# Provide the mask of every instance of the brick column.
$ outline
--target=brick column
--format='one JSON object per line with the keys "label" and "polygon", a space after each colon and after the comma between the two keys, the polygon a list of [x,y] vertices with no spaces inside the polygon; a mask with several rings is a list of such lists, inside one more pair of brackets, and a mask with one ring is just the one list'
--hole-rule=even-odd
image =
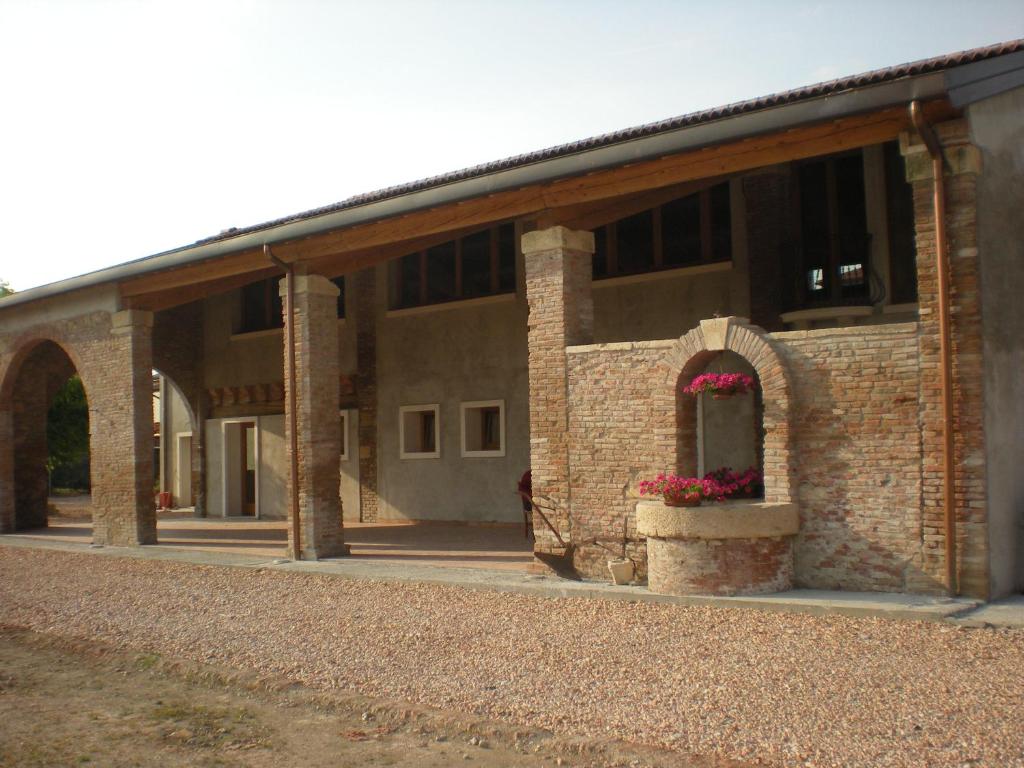
{"label": "brick column", "polygon": [[[590,343],[593,339],[594,314],[591,288],[594,241],[592,233],[557,227],[523,234],[522,241],[529,309],[528,332],[531,467],[534,494],[549,497],[557,509],[556,516],[563,526],[569,519],[571,508],[571,481],[568,464],[567,346]],[[558,543],[541,521],[536,520],[536,551],[550,551]]]}
{"label": "brick column", "polygon": [[115,546],[129,546],[156,543],[156,518],[154,494],[153,449],[152,332],[153,314],[137,310],[125,310],[113,314],[111,331],[103,357],[103,366],[96,366],[88,381],[87,394],[90,410],[90,450],[94,543]]}
{"label": "brick column", "polygon": [[360,520],[364,522],[377,521],[379,512],[377,440],[377,376],[376,313],[377,301],[376,268],[369,268],[355,274],[355,314],[357,346],[356,397],[359,414],[358,429],[358,446],[360,509]]}
{"label": "brick column", "polygon": [[[337,306],[338,288],[327,279],[318,275],[297,274],[295,278],[295,323],[299,509],[302,542],[298,553],[292,537],[293,528],[289,525],[289,554],[296,559],[314,559],[348,554],[348,548],[344,543],[339,485],[340,481],[339,460],[341,450]],[[290,465],[291,459],[290,358],[287,346],[290,318],[285,307],[284,362],[288,492],[289,505],[292,497]],[[286,297],[286,279],[279,284],[282,297]]]}
{"label": "brick column", "polygon": [[[948,252],[950,275],[955,467],[955,503],[960,587],[962,594],[982,598],[988,597],[988,558],[985,456],[981,302],[976,227],[976,177],[980,170],[980,152],[969,143],[967,121],[957,120],[935,126],[944,153]],[[908,575],[910,591],[942,591],[945,572],[942,455],[943,446],[938,302],[931,158],[918,136],[904,136],[901,143],[906,163],[907,180],[912,184],[914,201],[919,305],[919,330],[921,367],[920,418],[922,434],[922,491],[921,572]]]}
{"label": "brick column", "polygon": [[742,179],[746,217],[750,302],[750,318],[753,324],[769,331],[784,330],[780,316],[784,292],[782,261],[785,249],[791,247],[792,239],[790,224],[792,205],[792,171],[789,165],[777,165],[756,170]]}
{"label": "brick column", "polygon": [[13,414],[10,409],[0,407],[0,534],[13,532],[15,523],[14,443]]}

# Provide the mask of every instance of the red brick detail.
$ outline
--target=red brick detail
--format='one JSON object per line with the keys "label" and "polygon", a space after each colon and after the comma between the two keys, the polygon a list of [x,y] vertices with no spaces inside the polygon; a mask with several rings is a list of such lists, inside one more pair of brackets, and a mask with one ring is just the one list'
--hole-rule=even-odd
{"label": "red brick detail", "polygon": [[[977,239],[976,175],[969,166],[956,162],[947,166],[946,187],[947,230],[950,269],[955,465],[955,507],[959,587],[962,594],[985,599],[989,593],[986,473],[984,446],[983,344]],[[920,357],[921,365],[920,414],[924,461],[921,472],[923,512],[921,526],[922,572],[912,587],[917,591],[942,591],[945,574],[942,445],[941,367],[939,354],[938,287],[935,259],[933,184],[930,172],[911,179],[914,198],[920,326]],[[939,138],[948,157],[969,150],[967,122],[958,120],[936,126]],[[910,155],[920,152],[920,146],[911,145]],[[950,174],[950,165],[958,171]]]}
{"label": "red brick detail", "polygon": [[[593,304],[591,290],[593,239],[589,233],[575,233],[557,227],[541,233],[531,233],[523,238],[527,298],[529,303],[528,348],[532,487],[535,496],[548,498],[556,510],[556,525],[566,525],[572,501],[567,435],[568,431],[567,363],[566,346],[591,341],[593,332]],[[541,520],[537,519],[534,526],[537,551],[551,551],[558,543]],[[534,242],[538,249],[530,250]]]}
{"label": "red brick detail", "polygon": [[358,430],[358,446],[360,509],[360,519],[364,522],[373,522],[378,519],[379,511],[378,485],[377,390],[376,273],[372,268],[356,273],[354,281],[357,356],[357,370],[355,376],[355,394],[359,413]]}
{"label": "red brick detail", "polygon": [[785,591],[792,587],[793,575],[793,554],[792,537],[748,539],[647,539],[648,557],[651,563],[657,563],[657,567],[652,567],[649,576],[649,590],[661,594],[745,595]]}
{"label": "red brick detail", "polygon": [[[338,289],[326,278],[315,275],[297,275],[296,280],[294,316],[295,326],[299,509],[302,541],[299,553],[292,538],[293,528],[289,525],[289,551],[293,557],[312,559],[347,554],[343,532],[340,487],[339,457],[341,450],[337,306]],[[291,462],[291,418],[289,410],[290,360],[287,347],[290,319],[285,306],[284,363],[287,456]],[[289,471],[289,500],[291,496],[291,475]],[[285,291],[285,281],[281,280],[281,291]]]}

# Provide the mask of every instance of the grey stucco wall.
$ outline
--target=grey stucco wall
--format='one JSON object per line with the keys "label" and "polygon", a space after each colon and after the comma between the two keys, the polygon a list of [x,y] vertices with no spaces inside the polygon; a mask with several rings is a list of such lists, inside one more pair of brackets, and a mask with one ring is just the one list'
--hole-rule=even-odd
{"label": "grey stucco wall", "polygon": [[983,153],[983,169],[977,187],[978,239],[984,343],[985,432],[987,470],[991,590],[993,598],[1024,590],[1024,472],[1020,469],[1024,451],[1024,261],[1024,87],[970,105],[968,114],[972,140]]}
{"label": "grey stucco wall", "polygon": [[[445,308],[432,307],[421,312],[396,316],[385,313],[383,269],[378,285],[378,445],[380,509],[381,519],[421,519],[513,522],[522,520],[521,504],[514,493],[516,481],[529,464],[529,431],[526,327],[526,302],[521,296],[509,295],[482,304]],[[504,457],[461,457],[460,402],[497,399],[505,401],[506,452]],[[441,457],[434,459],[400,459],[398,411],[401,405],[440,404]]]}
{"label": "grey stucco wall", "polygon": [[724,263],[721,270],[702,274],[670,273],[645,275],[640,282],[596,281],[594,285],[595,343],[651,340],[678,337],[683,329],[692,328],[702,319],[739,313],[733,310],[732,269]]}
{"label": "grey stucco wall", "polygon": [[180,505],[184,503],[191,504],[192,500],[188,498],[183,499],[178,496],[179,485],[178,477],[183,461],[186,472],[191,470],[191,456],[178,457],[178,435],[182,433],[194,433],[191,413],[180,391],[172,381],[165,377],[164,397],[165,397],[163,420],[161,427],[162,441],[162,453],[161,457],[164,467],[164,485],[162,490],[173,492],[175,504]]}

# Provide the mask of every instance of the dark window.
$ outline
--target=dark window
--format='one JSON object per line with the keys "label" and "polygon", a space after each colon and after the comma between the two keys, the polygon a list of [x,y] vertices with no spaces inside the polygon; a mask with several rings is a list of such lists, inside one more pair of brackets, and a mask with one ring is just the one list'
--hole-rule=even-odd
{"label": "dark window", "polygon": [[650,271],[654,266],[654,247],[653,214],[651,210],[617,221],[615,229],[618,273],[623,275]]}
{"label": "dark window", "polygon": [[714,261],[727,261],[731,259],[731,201],[728,181],[617,221],[595,230],[595,252],[593,260],[593,275],[594,279],[641,273]]}
{"label": "dark window", "polygon": [[513,224],[505,224],[498,228],[498,251],[499,255],[498,274],[498,284],[495,292],[514,292],[516,287],[515,282],[515,266],[517,249],[515,237],[515,229]]}
{"label": "dark window", "polygon": [[491,293],[491,237],[489,231],[484,231],[462,238],[462,296],[467,298],[485,295]]}
{"label": "dark window", "polygon": [[666,266],[677,266],[698,263],[701,259],[700,214],[700,195],[690,195],[662,206],[661,216],[663,261]]}
{"label": "dark window", "polygon": [[426,291],[427,303],[434,303],[448,301],[457,297],[456,282],[456,241],[451,241],[427,250],[426,257]]}
{"label": "dark window", "polygon": [[283,311],[282,300],[279,294],[279,288],[280,278],[274,277],[246,285],[242,289],[242,311],[241,326],[238,332],[245,333],[283,327]]}
{"label": "dark window", "polygon": [[420,452],[432,453],[436,451],[435,434],[435,415],[433,411],[421,411],[420,416]]}
{"label": "dark window", "polygon": [[871,302],[872,274],[870,263],[870,238],[867,228],[863,159],[862,153],[857,151],[849,154],[803,163],[798,167],[794,200],[797,208],[798,244],[787,263],[788,309]]}
{"label": "dark window", "polygon": [[497,407],[486,407],[481,409],[481,446],[480,450],[489,451],[496,451],[501,449],[501,430],[500,409]]}
{"label": "dark window", "polygon": [[393,262],[391,269],[391,308],[402,308],[514,292],[516,253],[515,230],[513,224],[505,224],[450,241],[421,252],[409,254]]}
{"label": "dark window", "polygon": [[345,279],[343,275],[332,279],[332,283],[337,287],[338,287],[340,292],[337,301],[337,318],[345,318],[346,314],[345,297]]}
{"label": "dark window", "polygon": [[888,220],[891,299],[893,303],[917,302],[917,279],[913,200],[912,187],[906,180],[904,162],[897,142],[888,142],[884,146],[887,212]]}

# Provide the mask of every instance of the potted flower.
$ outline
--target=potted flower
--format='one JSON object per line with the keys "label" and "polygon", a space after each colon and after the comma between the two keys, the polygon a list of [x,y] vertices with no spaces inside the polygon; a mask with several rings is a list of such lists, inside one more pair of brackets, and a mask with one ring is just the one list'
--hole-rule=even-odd
{"label": "potted flower", "polygon": [[702,394],[710,394],[716,399],[724,399],[748,393],[754,389],[755,385],[754,378],[746,374],[734,373],[704,373],[697,376],[683,389],[684,393],[693,395]]}
{"label": "potted flower", "polygon": [[635,564],[631,558],[627,557],[626,552],[626,547],[628,539],[628,534],[627,530],[628,522],[628,516],[623,517],[622,536],[619,542],[619,555],[607,561],[608,568],[614,585],[627,585],[632,581],[635,570]]}
{"label": "potted flower", "polygon": [[668,506],[680,507],[685,506],[699,506],[704,498],[709,497],[709,491],[713,490],[713,483],[703,479],[692,477],[683,477],[670,473],[663,472],[658,474],[654,480],[641,481],[639,487],[640,495],[662,496],[664,503]]}
{"label": "potted flower", "polygon": [[706,474],[704,480],[714,484],[721,499],[746,498],[754,498],[763,495],[763,474],[753,466],[739,473],[733,471],[728,467],[721,467]]}

